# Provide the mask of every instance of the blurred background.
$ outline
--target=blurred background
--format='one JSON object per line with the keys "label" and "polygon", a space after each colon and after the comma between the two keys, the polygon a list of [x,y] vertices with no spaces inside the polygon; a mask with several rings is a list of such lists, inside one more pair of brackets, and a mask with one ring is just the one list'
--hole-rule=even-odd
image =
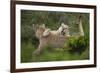
{"label": "blurred background", "polygon": [[[44,11],[39,11],[25,10],[21,10],[21,62],[40,62],[55,61],[72,60],[82,60],[89,59],[89,13],[83,13],[67,12],[60,12]],[[53,30],[57,30],[60,26],[62,22],[66,24],[70,27],[69,32],[70,30],[70,35],[71,35],[76,36],[74,37],[72,38],[67,41],[66,42],[64,46],[64,49],[63,50],[59,49],[52,48],[48,47],[45,48],[47,49],[44,49],[42,54],[41,55],[37,57],[38,56],[33,56],[32,54],[37,48],[39,44],[39,41],[35,36],[33,29],[33,24],[37,25],[38,23],[38,25],[45,24],[46,26],[47,27]],[[83,28],[85,35],[84,37],[76,37],[77,36],[79,36],[79,28],[78,23],[79,25],[79,18],[80,14],[82,17]]]}

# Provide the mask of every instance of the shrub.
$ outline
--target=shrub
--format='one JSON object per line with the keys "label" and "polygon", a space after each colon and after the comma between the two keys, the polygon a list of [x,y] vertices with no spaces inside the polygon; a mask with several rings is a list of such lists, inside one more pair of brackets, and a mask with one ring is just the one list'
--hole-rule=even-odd
{"label": "shrub", "polygon": [[22,25],[21,28],[21,40],[24,41],[32,40],[33,32],[32,27],[27,25]]}
{"label": "shrub", "polygon": [[88,47],[89,49],[89,37],[87,36],[81,36],[79,37],[74,37],[70,39],[69,40],[68,45],[70,49],[69,52],[71,53],[75,53],[80,54],[84,52],[82,51],[85,51]]}

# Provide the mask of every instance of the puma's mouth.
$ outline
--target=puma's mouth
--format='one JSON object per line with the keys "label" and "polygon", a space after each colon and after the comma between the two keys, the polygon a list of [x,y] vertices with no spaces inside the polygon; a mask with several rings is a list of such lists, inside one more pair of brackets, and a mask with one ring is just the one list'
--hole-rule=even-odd
{"label": "puma's mouth", "polygon": [[60,32],[62,33],[60,34],[65,35],[65,32],[63,31]]}

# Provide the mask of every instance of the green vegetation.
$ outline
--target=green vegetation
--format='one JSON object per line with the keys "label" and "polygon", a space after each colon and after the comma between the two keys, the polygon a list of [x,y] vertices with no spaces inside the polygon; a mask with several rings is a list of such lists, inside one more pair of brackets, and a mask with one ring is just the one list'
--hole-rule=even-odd
{"label": "green vegetation", "polygon": [[[87,56],[89,56],[89,37],[85,36],[74,37],[74,38],[69,39],[69,42],[67,43],[70,49],[69,51],[72,54],[75,54],[75,53],[79,54],[79,55],[82,54],[85,51],[85,54],[88,53],[88,55]],[[85,50],[86,50],[86,51]],[[87,57],[86,57],[87,58]]]}
{"label": "green vegetation", "polygon": [[[42,11],[37,11],[25,10],[21,10],[21,62],[38,62],[51,61],[55,61],[72,60],[80,60],[89,59],[89,14],[87,13],[80,13],[58,12]],[[79,36],[81,37],[74,37],[65,42],[64,48],[53,48],[47,47],[42,51],[41,55],[38,56],[32,55],[34,51],[35,50],[36,50],[39,44],[39,41],[35,36],[33,29],[32,24],[40,24],[40,25],[44,23],[47,27],[55,30],[59,27],[62,22],[63,22],[69,26],[70,28],[71,26],[70,30],[70,34],[74,36],[78,35],[79,34],[78,19],[78,18],[81,14],[82,15],[83,27],[85,34],[85,36],[83,37]]]}
{"label": "green vegetation", "polygon": [[32,45],[29,41],[28,43],[22,43],[22,45],[21,49],[22,47],[21,52],[21,62],[42,62],[47,61],[45,62],[50,61],[60,61],[64,60],[62,61],[67,60],[80,60],[89,59],[88,54],[88,50],[84,51],[82,54],[73,53],[75,54],[68,52],[70,51],[66,48],[67,49],[63,48],[65,49],[59,48],[55,48],[53,49],[49,48],[45,48],[41,54],[41,55],[38,56],[32,55],[33,51],[37,48],[34,48],[33,43]]}

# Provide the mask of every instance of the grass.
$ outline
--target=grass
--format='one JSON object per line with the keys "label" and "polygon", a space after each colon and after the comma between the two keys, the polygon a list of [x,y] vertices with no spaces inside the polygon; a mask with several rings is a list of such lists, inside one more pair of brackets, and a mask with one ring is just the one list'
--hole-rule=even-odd
{"label": "grass", "polygon": [[41,55],[37,56],[33,55],[32,54],[36,48],[34,46],[32,43],[33,42],[27,41],[29,42],[22,42],[21,47],[21,61],[22,63],[33,62],[41,62],[56,61],[60,61],[75,60],[80,60],[89,59],[88,50],[85,51],[80,55],[76,53],[73,54],[68,51],[70,50],[66,50],[69,48],[63,48],[65,49],[59,48],[46,48],[42,51]]}
{"label": "grass", "polygon": [[33,47],[34,48],[32,44],[29,42],[26,43],[22,42],[21,49],[21,62],[29,62],[31,60],[32,54],[33,50],[34,51]]}

